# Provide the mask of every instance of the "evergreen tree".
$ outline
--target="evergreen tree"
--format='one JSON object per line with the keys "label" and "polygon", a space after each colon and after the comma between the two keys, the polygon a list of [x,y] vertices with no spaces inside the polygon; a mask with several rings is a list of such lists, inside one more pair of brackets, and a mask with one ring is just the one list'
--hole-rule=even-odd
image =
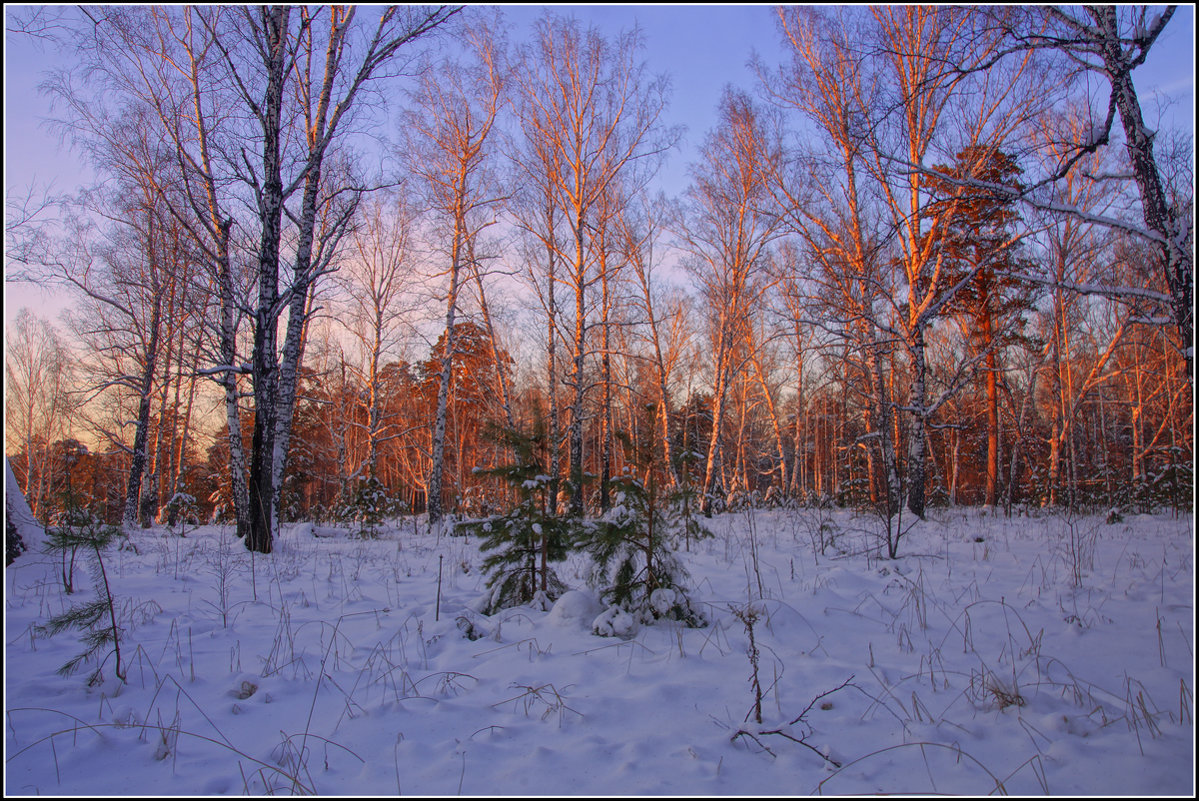
{"label": "evergreen tree", "polygon": [[[592,582],[601,588],[601,600],[630,614],[639,622],[650,623],[658,619],[679,620],[694,628],[706,625],[706,618],[693,607],[684,584],[688,574],[674,552],[674,547],[680,538],[693,538],[706,532],[690,512],[690,494],[679,499],[661,492],[661,482],[656,467],[661,461],[661,442],[651,434],[638,446],[626,445],[632,463],[645,475],[644,481],[628,470],[614,481],[614,499],[612,507],[591,531],[587,547],[595,563]],[[647,412],[653,418],[652,404]]]}
{"label": "evergreen tree", "polygon": [[355,536],[364,539],[377,539],[386,519],[399,513],[401,508],[398,502],[389,497],[385,486],[377,478],[371,477],[359,482],[352,492],[343,498],[339,504],[336,512],[338,520],[353,525]]}
{"label": "evergreen tree", "polygon": [[506,514],[459,524],[458,530],[484,538],[481,547],[486,554],[482,566],[488,577],[489,596],[483,613],[493,614],[500,609],[534,602],[545,608],[568,589],[549,564],[564,560],[573,545],[576,522],[556,516],[548,495],[552,480],[545,467],[545,456],[549,441],[543,426],[539,422],[530,436],[507,428],[496,435],[513,450],[514,463],[484,472],[503,479],[519,493],[519,503]]}
{"label": "evergreen tree", "polygon": [[[73,562],[75,552],[82,549],[89,554],[90,572],[96,596],[95,600],[75,605],[49,619],[43,629],[50,637],[69,629],[76,629],[82,632],[81,640],[86,647],[84,651],[65,663],[58,672],[63,675],[71,674],[87,661],[110,649],[115,660],[114,673],[124,683],[126,676],[126,669],[122,662],[120,646],[120,631],[117,621],[115,605],[102,554],[122,533],[119,527],[106,524],[96,515],[76,504],[70,504],[61,523],[48,531],[47,546],[51,552],[70,553]],[[89,677],[89,685],[98,681],[105,660],[101,660],[95,671]]]}
{"label": "evergreen tree", "polygon": [[1029,288],[1015,276],[1032,268],[1021,252],[1021,238],[1016,229],[1020,219],[1013,196],[1002,189],[1022,190],[1019,178],[1022,172],[1014,157],[993,147],[971,146],[959,153],[954,164],[935,168],[947,178],[929,178],[930,189],[945,198],[930,204],[934,213],[947,204],[954,210],[936,245],[950,285],[962,284],[946,305],[947,312],[961,320],[971,349],[984,357],[982,376],[986,393],[986,426],[987,438],[985,503],[991,506],[997,504],[999,483],[999,374],[1001,370],[998,351],[1011,340],[1031,302]]}
{"label": "evergreen tree", "polygon": [[681,538],[685,550],[689,551],[692,542],[712,537],[713,533],[702,523],[702,500],[691,479],[691,467],[701,456],[695,452],[683,451],[675,457],[675,474],[681,478],[668,498],[671,510],[668,522],[674,537],[673,545],[677,547]]}

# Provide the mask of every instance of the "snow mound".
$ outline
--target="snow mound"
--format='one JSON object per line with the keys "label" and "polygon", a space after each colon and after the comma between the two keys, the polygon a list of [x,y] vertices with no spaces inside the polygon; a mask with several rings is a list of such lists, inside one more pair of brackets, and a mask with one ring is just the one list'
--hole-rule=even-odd
{"label": "snow mound", "polygon": [[667,617],[675,605],[685,600],[673,588],[659,588],[652,592],[650,598],[650,605],[658,618]]}
{"label": "snow mound", "polygon": [[33,515],[6,456],[5,461],[6,483],[5,495],[6,521],[14,526],[25,548],[24,553],[35,554],[41,553],[45,540],[44,530]]}
{"label": "snow mound", "polygon": [[636,634],[638,626],[636,619],[629,613],[618,606],[611,606],[594,620],[592,624],[592,632],[600,636],[615,636],[624,639],[630,638]]}
{"label": "snow mound", "polygon": [[595,620],[602,610],[602,606],[592,594],[583,590],[570,590],[562,595],[554,604],[545,620],[558,626],[583,628]]}

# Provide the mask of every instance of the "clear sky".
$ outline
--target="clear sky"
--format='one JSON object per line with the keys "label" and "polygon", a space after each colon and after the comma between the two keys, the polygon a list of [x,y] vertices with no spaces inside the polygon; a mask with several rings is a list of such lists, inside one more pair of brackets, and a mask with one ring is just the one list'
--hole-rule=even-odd
{"label": "clear sky", "polygon": [[[783,60],[773,5],[659,5],[555,5],[557,13],[570,13],[610,34],[639,24],[645,39],[644,57],[650,73],[669,73],[673,85],[665,123],[687,126],[682,150],[671,156],[661,175],[662,188],[669,194],[680,194],[687,184],[687,168],[707,130],[715,124],[717,104],[724,86],[730,84],[753,91],[757,80],[747,65],[754,50],[770,65]],[[52,184],[54,191],[69,192],[86,181],[88,172],[79,161],[43,124],[51,113],[47,99],[35,89],[47,69],[61,65],[60,52],[26,36],[6,35],[5,61],[4,126],[6,196],[24,194],[29,188]],[[1183,5],[1135,77],[1149,126],[1194,125],[1194,7]],[[4,316],[7,324],[23,304],[32,306],[44,316],[54,316],[55,294],[7,284]],[[512,40],[523,38],[546,5],[504,6]],[[1176,101],[1167,110],[1169,117],[1158,124],[1156,102],[1167,97]]]}

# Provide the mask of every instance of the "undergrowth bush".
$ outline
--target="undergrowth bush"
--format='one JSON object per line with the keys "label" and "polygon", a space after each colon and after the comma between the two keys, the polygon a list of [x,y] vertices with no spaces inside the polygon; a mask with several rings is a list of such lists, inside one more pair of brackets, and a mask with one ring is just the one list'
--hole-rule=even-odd
{"label": "undergrowth bush", "polygon": [[403,509],[402,504],[389,496],[386,488],[377,478],[371,477],[357,483],[351,491],[343,496],[335,511],[335,515],[338,521],[350,525],[354,535],[363,539],[377,539],[386,520],[400,513]]}

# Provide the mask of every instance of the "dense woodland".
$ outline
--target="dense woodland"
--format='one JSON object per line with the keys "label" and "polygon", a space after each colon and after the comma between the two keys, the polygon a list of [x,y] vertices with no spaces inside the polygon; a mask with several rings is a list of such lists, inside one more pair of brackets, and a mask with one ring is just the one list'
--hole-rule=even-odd
{"label": "dense woodland", "polygon": [[743,504],[831,504],[921,516],[939,504],[1189,510],[1193,483],[1193,131],[1148,130],[1132,77],[1173,16],[1165,7],[783,7],[765,37],[783,37],[791,60],[758,64],[759,85],[725,88],[682,197],[659,194],[654,174],[677,153],[680,132],[668,125],[669,80],[646,71],[644,44],[635,30],[610,38],[551,8],[531,31],[510,30],[490,8],[121,7],[18,16],[8,34],[49,36],[73,53],[73,68],[46,77],[61,131],[103,180],[68,197],[38,199],[8,187],[6,277],[60,282],[75,298],[60,324],[26,312],[6,332],[6,454],[36,516],[48,522],[73,502],[126,525],[218,520],[233,522],[251,550],[269,552],[280,521],[336,519],[365,504],[390,514],[475,517],[510,509],[521,493],[494,472],[517,457],[512,432],[536,435],[550,514],[594,516],[613,504],[613,483],[628,470],[672,488],[691,488],[707,513]]}

